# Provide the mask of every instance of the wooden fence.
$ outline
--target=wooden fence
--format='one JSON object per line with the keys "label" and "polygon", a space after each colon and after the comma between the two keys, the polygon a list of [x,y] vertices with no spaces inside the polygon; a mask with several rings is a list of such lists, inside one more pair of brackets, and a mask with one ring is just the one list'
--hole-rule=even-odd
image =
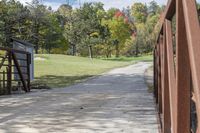
{"label": "wooden fence", "polygon": [[[165,12],[162,17],[161,28],[157,43],[155,47],[154,54],[154,79],[155,93],[156,101],[160,118],[161,126],[161,133],[200,133],[200,30],[199,19],[195,0],[169,0]],[[174,29],[172,26],[174,15],[176,24],[175,33],[173,33]]]}
{"label": "wooden fence", "polygon": [[26,92],[29,92],[30,90],[30,69],[31,57],[30,53],[23,51],[12,49],[0,47],[0,94],[11,94],[14,88],[14,82],[16,86],[17,87],[21,87],[18,85],[22,84],[21,88]]}

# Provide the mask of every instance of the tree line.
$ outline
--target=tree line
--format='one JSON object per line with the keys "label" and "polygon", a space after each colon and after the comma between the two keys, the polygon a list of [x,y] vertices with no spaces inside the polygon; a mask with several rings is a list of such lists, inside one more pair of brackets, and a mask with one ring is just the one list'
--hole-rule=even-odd
{"label": "tree line", "polygon": [[110,8],[109,10],[105,10],[103,4],[99,2],[84,3],[80,8],[73,9],[71,5],[67,4],[62,4],[55,12],[51,7],[44,5],[37,0],[33,0],[25,5],[21,4],[19,1],[11,0],[2,0],[0,3],[0,45],[6,47],[12,47],[10,42],[11,38],[14,38],[27,41],[35,45],[35,53],[63,54],[67,54],[75,56],[84,56],[97,57],[101,56],[109,58],[113,55],[117,57],[122,56],[137,56],[143,54],[151,53],[154,46],[157,32],[156,25],[158,24],[161,13],[163,9],[163,6],[159,6],[154,0],[147,4],[139,3],[135,3],[129,7],[125,8],[122,10],[115,8]]}

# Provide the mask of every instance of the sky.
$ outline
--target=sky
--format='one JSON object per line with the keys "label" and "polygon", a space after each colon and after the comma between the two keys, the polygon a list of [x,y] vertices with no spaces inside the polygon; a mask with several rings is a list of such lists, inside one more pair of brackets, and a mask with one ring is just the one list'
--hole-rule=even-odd
{"label": "sky", "polygon": [[[79,0],[81,1],[80,3],[89,2],[102,2],[104,5],[104,7],[106,10],[112,7],[119,8],[119,9],[123,9],[123,7],[131,6],[132,4],[136,2],[140,2],[147,3],[147,4],[151,1],[153,0]],[[66,4],[68,0],[39,0],[44,4],[52,7],[54,9],[52,10],[57,10],[58,7],[62,4]],[[167,0],[155,0],[158,4],[163,5],[167,3]],[[33,0],[17,0],[24,4],[26,4],[26,2],[30,2]],[[79,7],[80,4],[78,3],[80,2],[73,2],[73,7]],[[70,0],[72,1],[74,0]]]}

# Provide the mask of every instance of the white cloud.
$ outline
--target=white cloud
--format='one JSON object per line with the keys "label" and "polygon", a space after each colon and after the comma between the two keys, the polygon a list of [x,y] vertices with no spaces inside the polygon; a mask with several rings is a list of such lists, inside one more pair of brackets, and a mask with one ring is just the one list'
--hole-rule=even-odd
{"label": "white cloud", "polygon": [[[112,7],[118,8],[123,9],[121,8],[129,6],[133,4],[133,1],[131,0],[92,0],[92,2],[100,2],[104,3],[104,8],[107,9],[111,8]],[[91,2],[91,0],[85,0],[85,2]]]}
{"label": "white cloud", "polygon": [[19,1],[23,4],[26,4],[28,2],[29,3],[33,0],[17,0]]}
{"label": "white cloud", "polygon": [[[153,0],[155,1],[160,5],[168,4],[167,3],[167,1],[169,0]],[[147,4],[151,2],[152,0],[133,0],[134,2],[138,2],[147,3]]]}
{"label": "white cloud", "polygon": [[[140,2],[147,3],[147,4],[151,1],[153,0],[80,0],[81,3],[88,2],[102,2],[104,5],[104,7],[106,10],[112,7],[118,8],[121,9],[124,7],[130,6],[134,3],[136,2]],[[66,3],[66,0],[41,0],[43,3],[44,4],[48,6],[51,6],[53,10],[57,10],[60,5]],[[166,4],[167,2],[167,0],[155,0],[158,4],[163,5],[161,4]],[[24,4],[26,4],[27,1],[29,3],[33,0],[17,0]],[[79,7],[78,3],[77,3],[72,7]]]}
{"label": "white cloud", "polygon": [[[59,2],[59,0],[56,2],[57,1],[52,1],[46,2],[49,0],[40,0],[44,5],[51,6],[53,10],[57,10],[58,8],[58,7],[63,3]],[[18,0],[16,1],[20,1],[22,4],[27,5],[27,3],[31,3],[33,1],[31,0]]]}
{"label": "white cloud", "polygon": [[[100,2],[104,3],[105,7],[105,9],[110,9],[108,8],[114,7],[122,9],[124,7],[131,6],[133,3],[138,2],[147,3],[147,4],[153,0],[83,0],[81,1],[88,2]],[[163,5],[161,4],[166,4],[167,2],[167,0],[155,0],[158,4]]]}
{"label": "white cloud", "polygon": [[57,10],[62,3],[54,2],[43,2],[45,5],[50,6],[51,6],[53,10]]}

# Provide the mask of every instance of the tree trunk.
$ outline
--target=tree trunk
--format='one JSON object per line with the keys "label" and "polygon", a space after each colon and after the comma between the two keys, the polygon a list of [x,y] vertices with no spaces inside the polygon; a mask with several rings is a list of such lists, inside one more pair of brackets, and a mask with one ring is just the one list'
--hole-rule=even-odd
{"label": "tree trunk", "polygon": [[120,57],[119,56],[119,44],[116,44],[116,58]]}
{"label": "tree trunk", "polygon": [[136,43],[135,56],[138,57],[139,51],[138,43]]}
{"label": "tree trunk", "polygon": [[72,55],[75,56],[76,56],[76,45],[72,45]]}
{"label": "tree trunk", "polygon": [[106,52],[106,58],[109,58],[110,52],[109,48],[107,48],[105,54]]}
{"label": "tree trunk", "polygon": [[51,48],[48,48],[48,54],[51,54]]}
{"label": "tree trunk", "polygon": [[35,34],[34,39],[35,51],[37,55],[39,52],[39,31],[40,25],[37,19],[36,18],[34,22],[34,26],[33,33]]}
{"label": "tree trunk", "polygon": [[[10,43],[10,38],[11,40],[10,36],[12,36],[11,33],[10,28],[5,28],[5,34],[6,40],[4,41],[6,41],[4,45],[4,46],[11,47],[12,47]],[[9,26],[9,21],[5,23],[5,27]]]}
{"label": "tree trunk", "polygon": [[39,40],[37,38],[36,40],[35,47],[36,45],[35,50],[36,54],[40,53],[39,52]]}
{"label": "tree trunk", "polygon": [[93,56],[92,46],[90,46],[88,47],[89,51],[89,56],[92,60]]}
{"label": "tree trunk", "polygon": [[106,57],[107,58],[109,58],[109,54],[107,52]]}
{"label": "tree trunk", "polygon": [[112,52],[109,48],[106,52],[106,56],[107,58],[111,58],[111,54]]}
{"label": "tree trunk", "polygon": [[112,56],[112,51],[110,51],[109,54],[109,58],[113,57]]}
{"label": "tree trunk", "polygon": [[35,43],[35,53],[38,54],[39,48],[37,43]]}

